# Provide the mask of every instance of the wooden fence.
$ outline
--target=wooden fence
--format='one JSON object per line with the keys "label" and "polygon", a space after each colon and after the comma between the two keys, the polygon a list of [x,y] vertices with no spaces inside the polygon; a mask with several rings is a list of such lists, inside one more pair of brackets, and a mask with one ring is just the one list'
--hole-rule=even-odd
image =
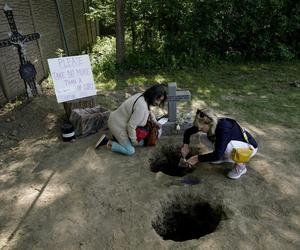
{"label": "wooden fence", "polygon": [[[41,37],[39,40],[26,43],[26,54],[28,59],[34,64],[37,71],[37,82],[41,81],[48,76],[49,69],[48,68],[47,59],[55,57],[57,49],[63,49],[67,55],[75,55],[79,54],[89,46],[95,42],[100,31],[98,22],[90,22],[85,15],[88,11],[90,0],[9,0],[0,0],[0,8],[2,9],[7,1],[12,10],[19,33],[28,34],[36,32],[40,33]],[[25,92],[24,83],[19,74],[19,67],[20,63],[17,51],[13,46],[0,48],[0,105],[8,101]],[[7,39],[10,29],[5,15],[2,10],[0,13],[0,40]]]}

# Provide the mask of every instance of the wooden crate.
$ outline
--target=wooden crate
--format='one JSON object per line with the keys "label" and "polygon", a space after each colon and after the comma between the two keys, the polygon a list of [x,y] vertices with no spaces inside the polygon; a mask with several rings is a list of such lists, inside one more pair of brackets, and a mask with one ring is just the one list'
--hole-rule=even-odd
{"label": "wooden crate", "polygon": [[106,129],[107,127],[107,121],[110,113],[111,112],[106,109],[99,106],[97,106],[93,108],[77,109],[73,109],[70,116],[70,121],[74,127],[76,136],[86,136],[90,134],[96,133],[99,129]]}
{"label": "wooden crate", "polygon": [[66,115],[68,120],[69,120],[72,110],[76,109],[93,108],[96,106],[95,103],[95,98],[93,97],[86,97],[88,98],[83,98],[66,102],[63,103]]}

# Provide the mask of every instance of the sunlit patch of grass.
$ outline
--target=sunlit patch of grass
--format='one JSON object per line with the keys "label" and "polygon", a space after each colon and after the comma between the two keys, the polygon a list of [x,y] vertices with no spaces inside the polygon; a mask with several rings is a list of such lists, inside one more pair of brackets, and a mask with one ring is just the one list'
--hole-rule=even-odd
{"label": "sunlit patch of grass", "polygon": [[129,74],[118,79],[110,79],[97,84],[97,89],[121,89],[130,86],[150,86],[156,83],[161,83],[176,82],[179,89],[185,89],[191,91],[193,103],[197,103],[201,106],[205,105],[213,107],[222,113],[231,114],[236,117],[254,125],[271,124],[293,127],[300,127],[300,88],[294,88],[289,85],[290,81],[300,80],[300,62],[292,62],[290,63],[264,63],[232,64],[223,64],[195,69],[189,69],[152,73],[154,74],[140,74],[136,73],[132,75]]}
{"label": "sunlit patch of grass", "polygon": [[3,106],[1,107],[0,105],[0,116],[4,115],[12,111],[18,107],[22,105],[23,101],[17,97],[16,99],[11,101],[7,103]]}
{"label": "sunlit patch of grass", "polygon": [[42,86],[44,88],[49,89],[53,89],[54,87],[54,83],[52,78],[50,74],[49,74],[47,78],[43,81]]}
{"label": "sunlit patch of grass", "polygon": [[110,81],[103,82],[99,82],[95,83],[95,86],[97,90],[112,90],[116,88],[116,81],[114,80],[108,80]]}
{"label": "sunlit patch of grass", "polygon": [[197,94],[206,95],[206,96],[210,95],[211,91],[210,89],[205,88],[201,89],[203,88],[198,88],[196,92]]}
{"label": "sunlit patch of grass", "polygon": [[140,76],[137,76],[130,78],[127,80],[126,81],[127,85],[134,85],[132,84],[138,85],[142,85],[146,83],[149,79],[144,75]]}
{"label": "sunlit patch of grass", "polygon": [[158,74],[154,76],[154,80],[159,83],[163,83],[167,81],[166,80],[165,76],[161,74]]}

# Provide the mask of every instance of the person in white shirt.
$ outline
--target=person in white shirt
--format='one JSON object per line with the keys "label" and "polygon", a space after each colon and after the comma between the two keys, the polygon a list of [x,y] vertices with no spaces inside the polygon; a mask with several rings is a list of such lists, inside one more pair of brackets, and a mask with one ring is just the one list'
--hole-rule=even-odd
{"label": "person in white shirt", "polygon": [[98,148],[105,145],[114,152],[118,152],[122,154],[129,155],[133,155],[135,152],[135,146],[143,145],[143,140],[138,143],[136,133],[136,128],[145,126],[150,115],[152,120],[156,122],[158,126],[162,126],[156,121],[155,117],[150,110],[150,106],[163,106],[167,98],[167,89],[165,85],[161,84],[157,84],[149,88],[143,93],[139,93],[134,95],[130,97],[126,100],[114,111],[110,115],[108,121],[108,127],[111,133],[116,140],[115,141],[109,140],[106,135],[102,135],[98,141],[95,148]]}

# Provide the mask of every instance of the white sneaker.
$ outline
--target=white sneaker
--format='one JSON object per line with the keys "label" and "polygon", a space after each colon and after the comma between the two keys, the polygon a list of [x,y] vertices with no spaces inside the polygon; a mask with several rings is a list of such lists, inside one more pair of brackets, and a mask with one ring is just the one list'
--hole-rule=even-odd
{"label": "white sneaker", "polygon": [[244,174],[247,172],[247,169],[245,164],[235,164],[233,169],[227,174],[228,177],[232,179],[238,179]]}
{"label": "white sneaker", "polygon": [[230,163],[234,163],[234,161],[228,158],[223,157],[219,160],[217,161],[210,162],[211,164],[215,164]]}

